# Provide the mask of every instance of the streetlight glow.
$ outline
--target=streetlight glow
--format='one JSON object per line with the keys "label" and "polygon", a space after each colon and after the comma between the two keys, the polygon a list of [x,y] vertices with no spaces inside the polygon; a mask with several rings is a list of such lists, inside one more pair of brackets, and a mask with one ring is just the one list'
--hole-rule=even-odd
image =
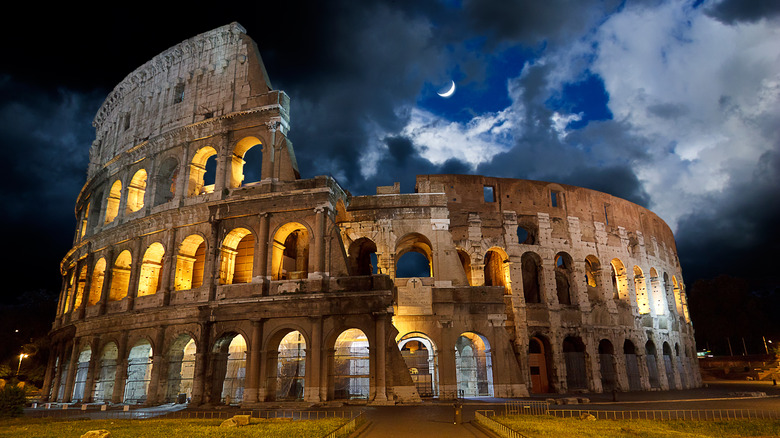
{"label": "streetlight glow", "polygon": [[21,364],[23,359],[29,356],[30,355],[26,354],[23,353],[19,355],[19,362],[16,374],[18,377],[18,375],[20,371]]}

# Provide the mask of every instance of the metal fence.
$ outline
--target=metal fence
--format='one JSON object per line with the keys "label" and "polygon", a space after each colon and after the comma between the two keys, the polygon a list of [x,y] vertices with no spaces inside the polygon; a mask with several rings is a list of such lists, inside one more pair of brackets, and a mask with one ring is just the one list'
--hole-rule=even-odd
{"label": "metal fence", "polygon": [[355,431],[361,425],[365,422],[364,412],[360,411],[358,415],[351,419],[346,423],[324,437],[325,438],[334,438],[348,435]]}
{"label": "metal fence", "polygon": [[780,419],[780,411],[745,409],[688,410],[644,410],[622,411],[594,410],[563,410],[556,409],[548,411],[549,415],[559,418],[581,417],[589,414],[597,419],[610,420],[696,420],[694,421],[749,419]]}
{"label": "metal fence", "polygon": [[290,409],[280,410],[189,410],[169,411],[150,409],[137,409],[133,410],[89,408],[83,409],[71,407],[67,409],[57,408],[48,409],[44,408],[29,409],[25,411],[27,417],[40,418],[103,419],[148,419],[152,418],[165,419],[192,419],[223,420],[231,418],[236,415],[248,415],[252,418],[269,419],[314,420],[328,418],[348,418],[352,420],[362,413],[350,410],[296,410]]}
{"label": "metal fence", "polygon": [[505,415],[544,415],[548,413],[549,409],[549,403],[545,401],[530,401],[513,400],[505,403]]}
{"label": "metal fence", "polygon": [[491,410],[477,410],[475,413],[475,421],[482,426],[488,429],[503,438],[528,438],[527,436],[491,418],[495,416],[495,412]]}

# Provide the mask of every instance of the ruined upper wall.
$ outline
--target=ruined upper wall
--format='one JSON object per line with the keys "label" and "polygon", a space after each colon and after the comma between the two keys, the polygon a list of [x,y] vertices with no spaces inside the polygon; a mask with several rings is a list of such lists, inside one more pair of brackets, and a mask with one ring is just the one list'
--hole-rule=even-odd
{"label": "ruined upper wall", "polygon": [[[119,154],[154,137],[197,122],[259,107],[279,103],[280,97],[270,93],[272,88],[256,45],[246,34],[244,28],[237,23],[232,23],[186,40],[161,53],[131,73],[115,87],[103,103],[92,123],[97,132],[90,153],[89,177]],[[286,94],[281,105],[286,108]]]}

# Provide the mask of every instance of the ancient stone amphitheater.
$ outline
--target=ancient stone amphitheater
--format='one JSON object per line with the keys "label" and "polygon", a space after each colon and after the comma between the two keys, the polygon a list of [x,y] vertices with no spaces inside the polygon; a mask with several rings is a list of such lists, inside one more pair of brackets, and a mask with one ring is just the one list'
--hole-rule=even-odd
{"label": "ancient stone amphitheater", "polygon": [[250,406],[268,401],[314,403],[335,400],[361,400],[379,404],[462,397],[522,397],[531,393],[689,388],[700,385],[693,336],[673,233],[660,218],[642,206],[593,190],[552,183],[471,175],[418,175],[414,194],[401,194],[398,185],[379,187],[375,196],[351,196],[330,176],[301,179],[290,140],[290,97],[271,86],[257,48],[240,25],[233,23],[187,40],[163,52],[127,76],[109,95],[93,120],[97,136],[91,147],[87,181],[75,204],[78,225],[72,248],[62,260],[63,288],[51,335],[52,349],[44,390],[49,400],[68,402],[235,404]]}

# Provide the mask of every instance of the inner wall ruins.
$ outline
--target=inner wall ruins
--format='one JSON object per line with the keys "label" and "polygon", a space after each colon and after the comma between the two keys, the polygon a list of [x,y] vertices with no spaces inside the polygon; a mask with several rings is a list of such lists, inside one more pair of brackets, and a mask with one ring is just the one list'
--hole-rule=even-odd
{"label": "inner wall ruins", "polygon": [[416,402],[424,398],[523,397],[533,393],[597,392],[689,388],[701,385],[682,276],[672,231],[653,211],[594,190],[552,183],[471,175],[418,175],[414,194],[402,194],[398,185],[379,187],[375,196],[352,196],[330,176],[301,179],[289,134],[290,98],[271,86],[256,45],[235,22],[187,40],[161,53],[126,77],[109,95],[94,118],[96,137],[91,148],[87,180],[75,204],[78,225],[72,247],[61,263],[63,286],[51,335],[52,351],[43,390],[49,401],[146,404],[171,403],[257,405],[267,401],[309,403],[346,399],[381,404]]}

